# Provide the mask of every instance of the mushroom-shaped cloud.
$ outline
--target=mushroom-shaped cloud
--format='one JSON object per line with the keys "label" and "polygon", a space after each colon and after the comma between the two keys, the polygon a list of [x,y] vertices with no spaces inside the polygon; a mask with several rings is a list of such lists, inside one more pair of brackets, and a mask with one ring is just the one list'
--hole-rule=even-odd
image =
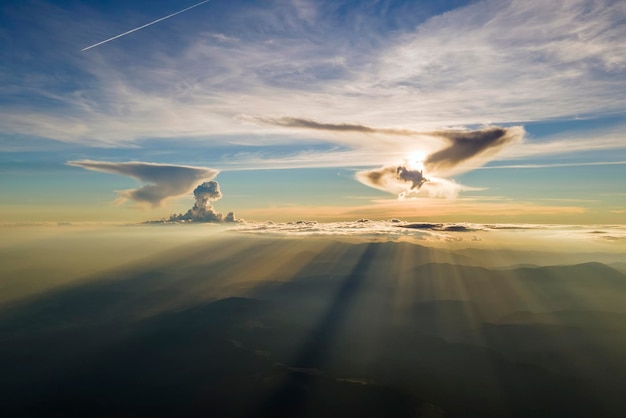
{"label": "mushroom-shaped cloud", "polygon": [[146,162],[114,162],[83,160],[77,161],[68,161],[68,165],[84,168],[90,170],[122,175],[134,178],[145,184],[140,188],[124,190],[116,192],[123,199],[129,199],[141,203],[147,203],[154,207],[160,206],[167,198],[179,196],[190,192],[193,188],[200,181],[213,179],[220,171],[204,167],[152,163]]}

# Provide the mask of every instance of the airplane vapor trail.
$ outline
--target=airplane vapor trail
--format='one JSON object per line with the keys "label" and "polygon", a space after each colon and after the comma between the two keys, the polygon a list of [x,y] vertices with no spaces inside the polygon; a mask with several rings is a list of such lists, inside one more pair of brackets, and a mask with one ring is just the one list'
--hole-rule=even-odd
{"label": "airplane vapor trail", "polygon": [[201,5],[210,1],[211,0],[205,0],[184,9],[171,14],[148,23],[141,26],[107,39],[87,47],[84,48],[80,51],[85,51],[98,46],[106,43],[121,37],[137,31],[167,19],[182,13],[196,7]]}

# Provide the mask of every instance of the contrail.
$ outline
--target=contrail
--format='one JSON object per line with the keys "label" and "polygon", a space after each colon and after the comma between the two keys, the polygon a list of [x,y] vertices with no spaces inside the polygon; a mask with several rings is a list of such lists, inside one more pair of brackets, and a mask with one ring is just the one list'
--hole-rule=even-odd
{"label": "contrail", "polygon": [[193,5],[184,9],[171,14],[148,23],[141,26],[102,41],[82,49],[81,51],[85,51],[116,39],[129,34],[157,23],[177,15],[184,12],[201,5],[210,1],[211,0],[205,0],[201,2]]}

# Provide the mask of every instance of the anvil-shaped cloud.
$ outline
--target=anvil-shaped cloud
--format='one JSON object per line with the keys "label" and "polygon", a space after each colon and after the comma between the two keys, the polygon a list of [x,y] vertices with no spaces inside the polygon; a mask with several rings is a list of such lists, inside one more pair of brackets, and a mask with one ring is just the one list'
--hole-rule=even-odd
{"label": "anvil-shaped cloud", "polygon": [[160,206],[165,199],[182,195],[191,191],[201,181],[213,179],[220,171],[203,167],[163,164],[144,162],[114,162],[83,160],[66,162],[69,165],[84,168],[90,170],[122,175],[134,178],[146,184],[139,188],[125,190],[116,192],[123,199],[129,199],[141,203],[147,203],[154,207]]}

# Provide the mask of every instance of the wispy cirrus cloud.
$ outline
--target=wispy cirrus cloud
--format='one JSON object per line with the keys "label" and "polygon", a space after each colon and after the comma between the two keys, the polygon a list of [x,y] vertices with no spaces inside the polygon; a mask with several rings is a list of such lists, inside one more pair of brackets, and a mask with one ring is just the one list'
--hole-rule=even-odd
{"label": "wispy cirrus cloud", "polygon": [[425,133],[417,131],[404,129],[384,128],[377,128],[361,124],[349,123],[325,123],[310,119],[290,117],[271,118],[243,116],[243,120],[247,119],[256,122],[268,125],[289,128],[299,128],[322,131],[337,132],[339,133],[350,132],[366,134],[378,134],[404,136],[415,136]]}
{"label": "wispy cirrus cloud", "polygon": [[[625,29],[621,22],[626,15],[623,1],[520,2],[487,0],[426,19],[417,15],[412,23],[407,13],[392,36],[380,27],[382,19],[365,5],[346,7],[357,19],[349,20],[333,2],[272,2],[244,7],[224,5],[216,16],[211,3],[180,20],[173,19],[158,29],[176,35],[164,40],[143,38],[140,47],[130,41],[108,44],[106,49],[94,49],[87,58],[59,50],[65,63],[73,65],[75,85],[44,82],[25,84],[19,79],[43,77],[37,68],[50,69],[47,62],[25,66],[19,77],[8,77],[5,87],[20,94],[28,89],[32,97],[45,97],[55,102],[55,106],[24,105],[17,108],[3,104],[0,121],[5,131],[72,141],[129,142],[142,138],[199,137],[218,142],[223,134],[239,132],[263,137],[264,127],[242,124],[236,115],[247,114],[269,119],[274,115],[306,115],[300,120],[321,120],[330,127],[352,121],[366,121],[368,126],[391,126],[398,132],[490,123],[541,120],[559,117],[620,112],[626,105],[626,88],[622,81],[626,70]],[[51,9],[63,29],[54,33],[59,43],[76,36],[70,29],[87,30],[85,21],[79,25],[67,10]],[[103,31],[103,18],[93,11],[86,14]],[[331,139],[352,146],[359,142],[352,136]],[[42,30],[43,20],[27,22],[33,30]],[[372,30],[367,31],[355,23],[365,21]],[[3,54],[12,63],[11,50]]]}
{"label": "wispy cirrus cloud", "polygon": [[505,160],[513,160],[523,158],[555,155],[574,154],[592,151],[600,151],[626,149],[626,135],[623,134],[626,124],[620,124],[617,129],[610,129],[608,130],[600,128],[594,131],[572,132],[567,132],[545,138],[540,141],[529,140],[521,144],[514,144],[501,153],[500,159]]}
{"label": "wispy cirrus cloud", "polygon": [[622,160],[623,161],[592,161],[564,163],[548,163],[526,164],[515,164],[499,165],[483,167],[476,167],[479,169],[522,169],[545,168],[572,167],[584,167],[601,166],[622,165],[626,165],[626,161]]}

